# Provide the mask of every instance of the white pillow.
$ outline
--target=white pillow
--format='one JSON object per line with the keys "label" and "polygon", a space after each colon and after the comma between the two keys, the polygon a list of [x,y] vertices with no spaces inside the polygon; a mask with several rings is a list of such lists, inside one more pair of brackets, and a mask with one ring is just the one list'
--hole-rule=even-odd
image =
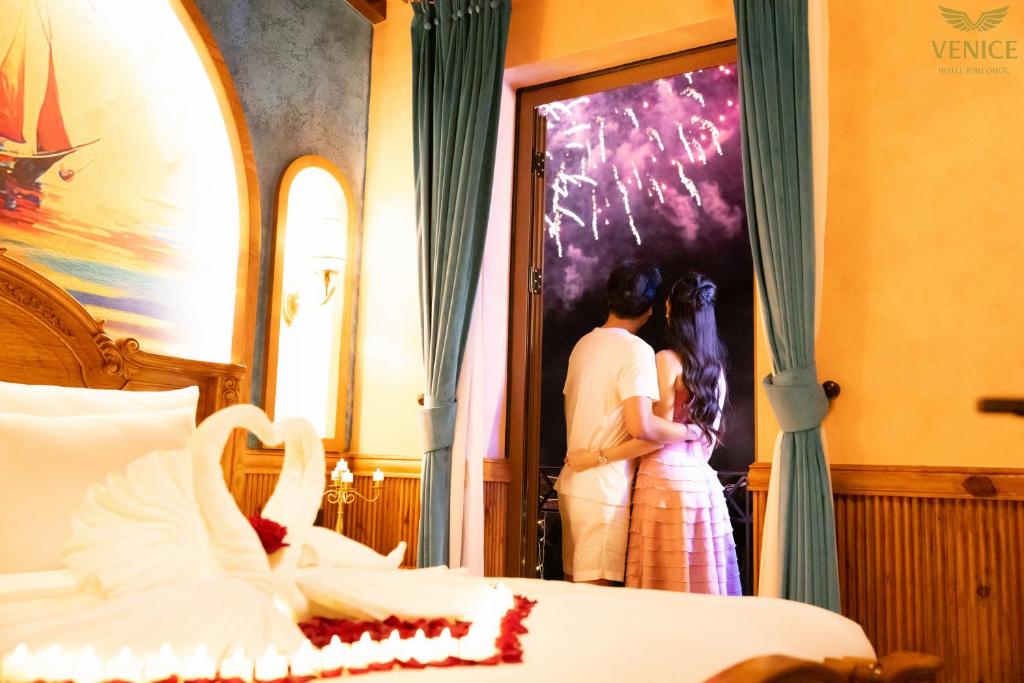
{"label": "white pillow", "polygon": [[195,415],[200,391],[196,386],[164,391],[130,391],[64,387],[44,385],[30,385],[0,382],[0,413],[13,413],[38,416],[76,416],[156,412],[188,407]]}
{"label": "white pillow", "polygon": [[0,574],[60,569],[62,549],[70,537],[70,517],[82,504],[87,489],[134,460],[154,450],[178,450],[184,448],[195,429],[193,408],[188,407],[170,411],[136,414],[60,417],[44,417],[0,413]]}

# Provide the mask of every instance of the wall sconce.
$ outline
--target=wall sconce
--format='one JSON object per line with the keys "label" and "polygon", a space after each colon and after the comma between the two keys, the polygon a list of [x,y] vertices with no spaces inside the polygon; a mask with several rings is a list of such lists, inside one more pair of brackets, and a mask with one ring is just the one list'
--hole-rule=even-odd
{"label": "wall sconce", "polygon": [[327,305],[336,292],[338,278],[344,270],[345,260],[339,257],[322,256],[310,258],[307,262],[310,279],[323,286],[322,293],[316,287],[303,287],[302,290],[286,291],[284,295],[282,314],[286,325],[291,326],[302,307],[322,307]]}
{"label": "wall sconce", "polygon": [[[340,256],[328,254],[305,257],[301,265],[300,286],[295,289],[287,290],[283,294],[282,315],[287,326],[291,326],[300,310],[315,307],[323,307],[329,303],[336,291],[338,278],[344,273],[345,259]],[[335,218],[321,218],[316,220],[308,228],[308,237],[304,242],[309,245],[307,253],[313,252],[338,242],[338,236],[343,234],[344,226],[340,220]]]}

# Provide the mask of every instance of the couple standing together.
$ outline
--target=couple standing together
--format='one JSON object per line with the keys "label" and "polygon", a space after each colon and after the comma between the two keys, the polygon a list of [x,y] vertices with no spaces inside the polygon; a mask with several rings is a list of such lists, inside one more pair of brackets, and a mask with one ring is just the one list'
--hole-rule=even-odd
{"label": "couple standing together", "polygon": [[[742,594],[731,526],[721,484],[708,461],[719,439],[725,395],[725,352],[718,335],[714,309],[716,285],[695,272],[674,283],[667,297],[666,314],[669,348],[657,353],[635,333],[648,322],[663,279],[656,267],[630,260],[613,269],[607,284],[608,317],[605,324],[582,337],[571,352],[564,390],[568,454],[556,486],[562,518],[563,562],[566,580],[713,594]],[[634,487],[634,460],[640,460]]]}

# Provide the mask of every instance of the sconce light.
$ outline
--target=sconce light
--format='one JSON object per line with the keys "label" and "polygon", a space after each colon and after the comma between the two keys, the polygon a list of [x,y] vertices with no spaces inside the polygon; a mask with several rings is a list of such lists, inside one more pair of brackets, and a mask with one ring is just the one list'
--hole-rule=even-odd
{"label": "sconce light", "polygon": [[[326,306],[335,294],[338,278],[344,272],[345,258],[330,253],[305,257],[301,262],[299,278],[300,285],[283,293],[282,315],[287,326],[291,326],[301,310],[316,307]],[[316,253],[338,243],[338,236],[343,234],[343,226],[340,220],[333,218],[322,218],[316,220],[309,228],[309,240],[304,240],[308,246],[307,253]]]}

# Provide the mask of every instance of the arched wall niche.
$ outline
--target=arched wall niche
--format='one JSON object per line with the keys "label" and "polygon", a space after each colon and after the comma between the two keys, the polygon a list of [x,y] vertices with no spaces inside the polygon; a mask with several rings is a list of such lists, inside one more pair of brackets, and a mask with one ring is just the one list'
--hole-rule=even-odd
{"label": "arched wall niche", "polygon": [[349,447],[351,427],[352,357],[354,334],[358,225],[357,202],[347,178],[333,162],[319,155],[303,155],[289,164],[282,175],[277,189],[271,298],[269,311],[265,395],[266,409],[273,419],[300,416],[310,420],[321,434],[327,452],[346,452]]}

